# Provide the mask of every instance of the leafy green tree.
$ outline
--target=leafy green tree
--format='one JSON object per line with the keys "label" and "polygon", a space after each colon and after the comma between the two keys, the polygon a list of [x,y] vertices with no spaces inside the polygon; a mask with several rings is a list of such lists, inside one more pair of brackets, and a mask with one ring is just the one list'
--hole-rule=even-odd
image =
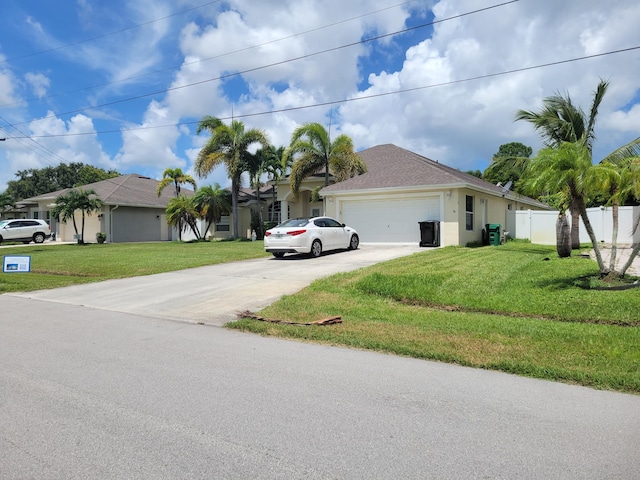
{"label": "leafy green tree", "polygon": [[286,166],[291,165],[290,182],[292,192],[297,196],[301,184],[304,179],[322,170],[325,174],[325,186],[329,185],[330,173],[334,176],[338,182],[366,172],[365,164],[355,151],[351,138],[341,133],[332,143],[329,133],[325,127],[318,123],[307,123],[297,128],[292,135],[290,145],[285,151],[283,161]]}
{"label": "leafy green tree", "polygon": [[103,204],[102,200],[98,198],[96,192],[92,189],[85,189],[79,188],[77,189],[72,189],[57,197],[55,205],[51,213],[52,217],[59,221],[66,222],[71,218],[74,229],[76,235],[78,235],[78,229],[75,214],[77,210],[81,210],[81,216],[82,220],[81,224],[80,237],[77,244],[84,244],[85,216],[98,211],[102,208]]}
{"label": "leafy green tree", "polygon": [[9,181],[6,190],[14,199],[20,200],[68,188],[72,188],[120,176],[116,170],[106,170],[77,162],[73,162],[69,164],[62,163],[58,166],[39,169],[30,169],[18,171],[15,175],[18,179]]}
{"label": "leafy green tree", "polygon": [[222,216],[229,213],[231,209],[231,193],[227,190],[223,189],[217,182],[212,186],[205,186],[200,188],[195,194],[194,199],[195,207],[198,213],[199,217],[204,219],[207,223],[206,230],[201,234],[204,236],[213,223],[219,223]]}
{"label": "leafy green tree", "polygon": [[483,173],[481,178],[491,183],[505,185],[510,181],[512,182],[513,190],[520,193],[518,183],[526,167],[533,149],[519,142],[512,142],[510,143],[501,145],[497,153],[493,155],[491,163]]}
{"label": "leafy green tree", "polygon": [[244,122],[233,120],[228,126],[219,119],[211,116],[206,116],[199,122],[196,134],[206,130],[210,133],[210,137],[199,153],[194,166],[196,173],[200,178],[204,178],[220,165],[225,165],[228,177],[231,179],[233,228],[233,237],[238,238],[238,197],[242,173],[247,171],[249,148],[257,143],[266,149],[270,144],[266,133],[259,129],[253,129],[245,130]]}
{"label": "leafy green tree", "polygon": [[170,226],[179,228],[182,231],[187,231],[187,227],[191,229],[198,240],[201,236],[198,226],[197,221],[200,215],[193,197],[188,197],[182,194],[169,200],[166,211],[167,217],[167,222]]}
{"label": "leafy green tree", "polygon": [[9,207],[13,208],[15,206],[15,202],[12,196],[7,191],[3,191],[5,192],[0,193],[0,213]]}

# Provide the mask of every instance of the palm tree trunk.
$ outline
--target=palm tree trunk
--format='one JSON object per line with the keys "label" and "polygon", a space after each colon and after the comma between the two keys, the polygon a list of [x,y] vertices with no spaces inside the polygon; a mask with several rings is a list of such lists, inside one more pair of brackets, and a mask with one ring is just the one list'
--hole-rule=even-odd
{"label": "palm tree trunk", "polygon": [[239,238],[238,228],[238,192],[239,180],[235,175],[232,179],[232,204],[233,226],[233,238]]}
{"label": "palm tree trunk", "polygon": [[600,272],[601,275],[605,275],[610,272],[604,264],[600,250],[599,245],[594,232],[591,224],[589,220],[584,201],[579,201],[578,203],[582,219],[592,244]]}
{"label": "palm tree trunk", "polygon": [[558,217],[556,224],[556,245],[558,256],[561,258],[565,258],[571,256],[570,229],[568,224],[567,217],[564,213],[560,213]]}
{"label": "palm tree trunk", "polygon": [[617,240],[619,224],[619,208],[618,204],[615,200],[612,205],[612,215],[613,219],[612,232],[612,240],[611,253],[609,265],[609,268],[611,271],[615,271],[615,265],[617,254]]}
{"label": "palm tree trunk", "polygon": [[[620,276],[624,276],[634,260],[640,251],[640,242],[636,243],[631,252],[627,261],[620,271]],[[636,219],[636,223],[633,230],[634,234],[640,224],[640,216]]]}
{"label": "palm tree trunk", "polygon": [[580,238],[579,234],[580,220],[580,211],[573,201],[570,207],[571,219],[571,248],[574,250],[580,249]]}

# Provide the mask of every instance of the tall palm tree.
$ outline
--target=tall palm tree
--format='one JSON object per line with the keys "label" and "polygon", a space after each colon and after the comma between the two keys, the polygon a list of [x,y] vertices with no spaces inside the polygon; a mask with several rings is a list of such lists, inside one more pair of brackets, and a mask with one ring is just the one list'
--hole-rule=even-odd
{"label": "tall palm tree", "polygon": [[212,224],[220,222],[222,215],[230,213],[231,205],[230,192],[224,189],[217,183],[212,186],[205,186],[200,188],[196,193],[194,197],[195,206],[201,219],[202,217],[207,223],[206,229],[202,233],[203,237],[208,232]]}
{"label": "tall palm tree", "polygon": [[[595,125],[599,108],[609,85],[607,81],[601,80],[594,93],[592,104],[588,115],[578,106],[574,105],[568,92],[565,97],[558,93],[543,100],[543,108],[538,112],[519,110],[516,114],[516,120],[524,120],[530,122],[539,133],[547,147],[557,147],[566,142],[580,142],[587,150],[591,157],[593,143],[595,139]],[[569,191],[569,203],[568,207],[572,215],[571,232],[571,244],[573,249],[578,249],[580,245],[579,238],[579,199],[572,197]]]}
{"label": "tall palm tree", "polygon": [[204,178],[218,166],[224,164],[232,184],[232,199],[233,237],[238,238],[238,196],[242,173],[247,170],[248,149],[255,144],[260,144],[263,148],[267,148],[269,144],[267,133],[260,129],[253,129],[245,130],[244,122],[233,120],[228,126],[219,119],[211,116],[205,116],[199,123],[196,133],[199,134],[206,129],[211,135],[199,153],[194,168],[199,178]]}
{"label": "tall palm tree", "polygon": [[189,184],[193,187],[194,191],[198,188],[195,179],[191,176],[186,174],[179,168],[166,168],[163,172],[163,177],[157,187],[157,192],[158,198],[162,193],[162,192],[167,186],[172,185],[174,186],[174,196],[177,197],[181,194],[181,184]]}
{"label": "tall palm tree", "polygon": [[329,185],[330,172],[338,181],[342,181],[365,172],[366,168],[365,164],[355,152],[351,138],[344,134],[339,135],[332,143],[329,133],[325,127],[319,123],[307,123],[295,129],[292,135],[290,145],[285,151],[283,161],[285,165],[292,165],[290,177],[291,191],[297,196],[301,184],[304,179],[324,169],[325,179],[325,186]]}
{"label": "tall palm tree", "polygon": [[75,216],[75,211],[80,210],[82,218],[80,236],[77,243],[84,244],[85,216],[98,211],[102,208],[103,204],[102,200],[98,198],[95,190],[78,188],[79,189],[72,189],[61,195],[56,198],[56,202],[51,214],[57,221],[67,222],[71,218],[75,233],[78,236],[78,229]]}
{"label": "tall palm tree", "polygon": [[284,146],[275,147],[271,145],[267,151],[267,158],[265,166],[265,171],[273,185],[272,192],[272,199],[271,208],[272,214],[269,221],[274,221],[275,205],[277,200],[276,195],[277,191],[276,187],[277,183],[284,175],[286,171],[286,167],[283,163],[283,159],[285,150]]}

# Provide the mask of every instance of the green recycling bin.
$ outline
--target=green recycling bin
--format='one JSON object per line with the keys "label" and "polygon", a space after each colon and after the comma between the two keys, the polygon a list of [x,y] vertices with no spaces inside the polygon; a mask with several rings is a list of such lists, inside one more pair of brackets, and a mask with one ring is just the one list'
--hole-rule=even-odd
{"label": "green recycling bin", "polygon": [[501,226],[500,224],[486,224],[486,230],[488,238],[488,244],[496,246],[501,244],[501,236],[500,232]]}

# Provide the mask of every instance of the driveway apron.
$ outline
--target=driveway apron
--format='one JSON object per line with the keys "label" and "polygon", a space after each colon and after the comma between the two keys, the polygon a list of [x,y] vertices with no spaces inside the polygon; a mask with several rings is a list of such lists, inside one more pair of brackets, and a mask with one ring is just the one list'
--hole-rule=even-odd
{"label": "driveway apron", "polygon": [[266,258],[202,267],[160,274],[107,281],[32,292],[6,294],[16,296],[147,316],[188,322],[221,325],[236,318],[238,312],[248,310],[253,311],[266,307],[284,295],[296,293],[317,279],[337,273],[351,271],[396,258],[427,250],[414,244],[365,245],[354,251],[342,251],[325,254],[319,258],[311,258],[301,255],[289,255],[282,259]]}

